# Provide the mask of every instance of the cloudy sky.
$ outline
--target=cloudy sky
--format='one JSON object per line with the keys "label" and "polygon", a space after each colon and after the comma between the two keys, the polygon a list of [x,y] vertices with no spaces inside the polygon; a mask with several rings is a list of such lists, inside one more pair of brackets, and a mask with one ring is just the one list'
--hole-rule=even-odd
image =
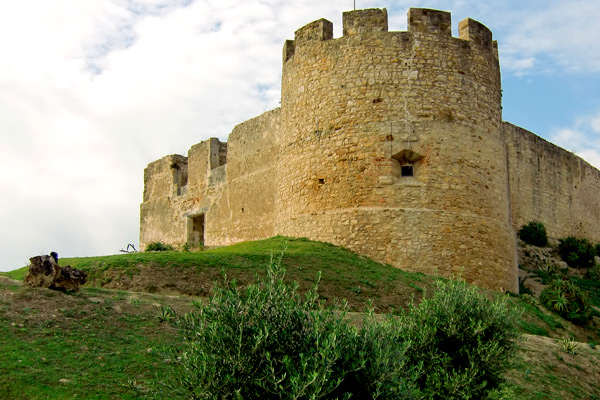
{"label": "cloudy sky", "polygon": [[[282,49],[284,40],[293,38],[296,29],[323,16],[334,23],[334,36],[341,36],[341,12],[353,9],[353,0],[18,0],[0,0],[0,270],[9,270],[25,265],[29,257],[54,250],[64,257],[114,254],[131,243],[138,244],[139,210],[143,188],[143,168],[150,162],[171,153],[187,154],[188,147],[211,136],[225,140],[234,125],[279,105]],[[406,30],[406,11],[411,6],[452,11],[454,36],[460,19],[471,17],[490,27],[499,43],[504,93],[504,118],[580,155],[600,168],[600,23],[600,1],[596,0],[386,0],[356,0],[356,8],[386,7],[390,16],[390,30]]]}

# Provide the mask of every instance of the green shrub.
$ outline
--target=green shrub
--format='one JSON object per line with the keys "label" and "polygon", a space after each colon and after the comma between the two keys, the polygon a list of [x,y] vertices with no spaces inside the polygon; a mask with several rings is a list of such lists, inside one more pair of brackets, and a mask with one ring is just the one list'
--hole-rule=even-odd
{"label": "green shrub", "polygon": [[579,268],[587,268],[594,265],[594,257],[596,253],[594,246],[585,238],[581,239],[573,236],[569,236],[559,240],[558,250],[561,257],[569,266]]}
{"label": "green shrub", "polygon": [[189,252],[197,250],[203,251],[204,247],[202,242],[199,243],[187,242],[183,244],[181,248],[183,252]]}
{"label": "green shrub", "polygon": [[591,311],[587,295],[584,291],[569,280],[555,279],[540,295],[540,302],[549,310],[555,312],[565,318],[579,324],[584,324],[590,319]]}
{"label": "green shrub", "polygon": [[267,268],[267,277],[241,290],[234,282],[227,282],[215,288],[212,296],[206,304],[196,303],[198,310],[174,318],[172,322],[180,331],[184,340],[178,347],[171,349],[169,358],[173,361],[172,371],[161,379],[160,394],[165,398],[215,399],[345,399],[349,397],[360,399],[412,399],[418,393],[414,386],[414,372],[404,363],[408,346],[399,335],[399,325],[392,320],[377,325],[369,316],[360,331],[348,324],[344,305],[327,308],[317,301],[316,286],[304,297],[297,293],[298,284],[288,285],[283,282],[284,271],[278,262],[272,262]]}
{"label": "green shrub", "polygon": [[585,277],[585,279],[600,282],[600,264],[596,264],[586,272]]}
{"label": "green shrub", "polygon": [[595,250],[596,256],[600,256],[600,243],[598,243],[597,245],[596,243]]}
{"label": "green shrub", "polygon": [[172,251],[173,249],[172,245],[165,244],[161,242],[153,242],[149,244],[148,244],[145,251],[147,252],[154,251]]}
{"label": "green shrub", "polygon": [[415,364],[422,363],[422,373],[417,382],[427,399],[485,399],[493,396],[501,387],[504,380],[503,375],[510,366],[512,357],[516,349],[516,341],[519,336],[518,327],[519,313],[509,308],[508,299],[504,297],[491,301],[487,299],[474,288],[461,281],[451,281],[447,283],[437,282],[437,292],[429,299],[423,300],[419,307],[411,306],[409,311],[403,318],[403,337],[411,342],[411,348],[407,354],[411,363]]}
{"label": "green shrub", "polygon": [[525,225],[519,230],[518,234],[521,240],[522,240],[529,244],[540,247],[544,247],[548,245],[547,231],[543,223],[535,221],[532,221]]}

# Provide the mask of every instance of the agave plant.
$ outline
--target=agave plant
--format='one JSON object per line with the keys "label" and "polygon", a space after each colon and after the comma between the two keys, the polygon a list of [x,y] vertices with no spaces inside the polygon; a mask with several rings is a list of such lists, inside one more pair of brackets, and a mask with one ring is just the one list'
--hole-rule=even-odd
{"label": "agave plant", "polygon": [[590,319],[591,311],[587,294],[571,281],[567,279],[555,279],[550,284],[540,295],[540,302],[550,310],[559,314],[565,318],[577,323],[585,323]]}
{"label": "agave plant", "polygon": [[559,345],[560,344],[563,351],[569,354],[576,354],[576,348],[578,347],[578,343],[572,338],[564,338],[560,340],[559,341]]}

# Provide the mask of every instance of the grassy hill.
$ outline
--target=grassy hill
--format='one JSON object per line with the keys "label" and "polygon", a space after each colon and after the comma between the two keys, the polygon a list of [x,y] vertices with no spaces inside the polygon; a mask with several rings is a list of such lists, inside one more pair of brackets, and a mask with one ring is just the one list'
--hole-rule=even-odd
{"label": "grassy hill", "polygon": [[[89,281],[79,292],[70,294],[25,287],[6,278],[0,278],[0,331],[2,356],[0,362],[0,398],[37,399],[49,398],[130,399],[147,398],[154,374],[169,367],[169,360],[159,351],[162,347],[176,343],[178,336],[174,330],[156,318],[156,308],[167,304],[181,313],[190,309],[192,303],[210,294],[215,281],[222,279],[222,271],[242,285],[253,281],[264,273],[264,267],[272,256],[278,256],[285,250],[282,261],[287,270],[287,281],[298,281],[301,291],[312,287],[321,271],[319,295],[328,302],[345,298],[352,312],[361,312],[370,298],[378,313],[394,313],[430,294],[433,278],[422,274],[408,273],[374,261],[333,245],[305,240],[278,237],[206,251],[186,253],[168,252],[126,254],[113,256],[61,259],[59,263],[88,271]],[[513,305],[524,310],[521,326],[524,335],[516,368],[508,374],[515,399],[539,399],[599,398],[600,386],[596,378],[600,373],[600,332],[597,320],[586,327],[576,326],[539,306],[526,303],[516,296],[512,298]],[[566,354],[557,338],[574,337],[579,343],[575,354]],[[26,273],[25,268],[0,275],[21,280]],[[358,322],[361,314],[352,314]],[[498,294],[486,291],[490,297]]]}

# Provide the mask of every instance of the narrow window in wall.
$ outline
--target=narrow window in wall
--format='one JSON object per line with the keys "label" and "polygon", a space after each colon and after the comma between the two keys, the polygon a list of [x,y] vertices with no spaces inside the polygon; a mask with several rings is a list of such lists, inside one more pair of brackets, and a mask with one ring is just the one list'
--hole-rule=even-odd
{"label": "narrow window in wall", "polygon": [[190,217],[189,216],[188,227],[188,242],[195,246],[204,245],[205,240],[204,237],[205,214],[200,214]]}
{"label": "narrow window in wall", "polygon": [[392,156],[392,175],[398,178],[411,177],[415,177],[415,166],[417,166],[424,157],[424,156],[409,149],[405,149],[397,153]]}

